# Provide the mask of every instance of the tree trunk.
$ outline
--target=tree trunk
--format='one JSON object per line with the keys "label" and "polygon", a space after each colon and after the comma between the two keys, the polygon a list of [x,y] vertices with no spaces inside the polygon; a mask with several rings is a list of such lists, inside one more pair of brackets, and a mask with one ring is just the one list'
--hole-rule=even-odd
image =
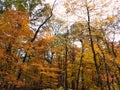
{"label": "tree trunk", "polygon": [[107,82],[108,90],[111,90],[110,86],[109,75],[108,65],[106,61],[106,58],[103,51],[102,50],[99,44],[98,45],[99,41],[98,43],[98,37],[97,40],[97,45],[100,50],[102,54],[103,59],[105,67],[106,76],[107,78]]}
{"label": "tree trunk", "polygon": [[[83,62],[82,64],[83,58],[84,49],[83,42],[81,42],[82,46],[82,50],[81,54],[83,55],[81,55],[79,64],[77,77],[76,84],[76,90],[80,89],[78,88],[79,84],[80,72],[80,67],[81,69]],[[83,70],[82,72],[82,78],[81,76],[82,80],[82,86],[84,86],[83,83],[84,82],[83,75]]]}
{"label": "tree trunk", "polygon": [[68,90],[68,84],[67,77],[68,79],[67,74],[67,61],[68,51],[68,47],[66,45],[65,57],[65,67],[64,65],[65,73],[65,79],[64,77],[65,81],[64,83],[65,89],[66,90]]}
{"label": "tree trunk", "polygon": [[96,53],[95,52],[93,40],[91,32],[90,23],[90,15],[89,11],[90,11],[88,6],[86,5],[87,14],[88,22],[87,21],[89,34],[90,38],[89,36],[90,39],[91,47],[93,55],[94,62],[96,69],[98,78],[98,82],[101,88],[101,90],[104,90],[102,79],[100,73],[99,68],[97,62]]}

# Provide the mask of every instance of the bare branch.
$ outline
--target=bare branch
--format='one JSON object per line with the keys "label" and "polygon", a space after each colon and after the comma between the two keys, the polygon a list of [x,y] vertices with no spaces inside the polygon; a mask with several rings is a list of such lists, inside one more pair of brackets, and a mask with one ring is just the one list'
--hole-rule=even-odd
{"label": "bare branch", "polygon": [[57,0],[55,0],[52,6],[51,12],[49,16],[49,17],[46,18],[44,22],[40,25],[34,35],[34,36],[31,41],[32,43],[36,38],[38,33],[41,27],[53,16],[53,11],[55,4]]}

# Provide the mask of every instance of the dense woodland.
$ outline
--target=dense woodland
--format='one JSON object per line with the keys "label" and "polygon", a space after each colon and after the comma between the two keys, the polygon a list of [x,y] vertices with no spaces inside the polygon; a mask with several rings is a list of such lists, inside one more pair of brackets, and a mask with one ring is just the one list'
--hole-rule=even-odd
{"label": "dense woodland", "polygon": [[[112,6],[113,10],[110,14],[107,14],[107,8],[111,4],[105,0],[65,0],[63,5],[66,10],[65,15],[68,15],[67,19],[67,20],[71,19],[69,15],[75,15],[78,17],[78,21],[75,21],[71,24],[65,20],[60,18],[57,18],[56,15],[60,10],[55,11],[54,12],[55,8],[60,1],[58,0],[53,1],[52,5],[51,5],[43,0],[0,0],[0,90],[43,90],[47,89],[48,90],[81,90],[120,90],[120,42],[118,39],[116,42],[116,35],[119,36],[120,32],[120,13],[119,2],[116,1],[114,6]],[[115,12],[115,14],[112,13]]]}

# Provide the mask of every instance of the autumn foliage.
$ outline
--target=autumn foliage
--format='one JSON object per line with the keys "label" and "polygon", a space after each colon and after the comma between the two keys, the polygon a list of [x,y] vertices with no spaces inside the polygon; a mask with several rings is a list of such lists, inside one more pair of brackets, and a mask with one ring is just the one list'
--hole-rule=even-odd
{"label": "autumn foliage", "polygon": [[[50,7],[46,5],[49,11],[49,12],[45,13],[46,9],[41,10],[42,14],[44,11],[43,17],[38,15],[34,16],[39,20],[37,21],[32,21],[32,14],[24,10],[13,10],[12,8],[8,8],[0,14],[0,90],[40,90],[44,89],[65,90],[105,90],[120,90],[120,42],[112,41],[109,40],[109,33],[116,34],[109,30],[113,27],[114,22],[116,18],[115,16],[111,16],[102,21],[93,20],[94,24],[91,24],[92,22],[90,18],[90,13],[89,6],[86,5],[85,7],[87,12],[87,21],[83,23],[84,22],[77,21],[71,25],[65,26],[66,25],[64,21],[58,19],[52,18],[52,12],[50,16]],[[37,27],[36,23],[39,24],[39,22],[43,23]],[[62,24],[66,27],[61,28]],[[40,16],[43,20],[39,19]],[[73,4],[78,4],[74,2]],[[44,20],[48,16],[48,18]],[[33,29],[37,28],[39,29]],[[78,46],[79,43],[79,48]],[[68,6],[70,6],[66,4]]]}
{"label": "autumn foliage", "polygon": [[[10,89],[12,89],[14,86],[19,87],[25,87],[23,86],[30,87],[34,87],[34,84],[37,85],[42,88],[49,87],[56,87],[56,86],[58,83],[57,79],[59,70],[56,65],[53,66],[49,65],[45,59],[45,51],[46,53],[49,49],[47,45],[53,41],[54,37],[48,37],[49,31],[46,38],[46,34],[43,34],[44,38],[42,39],[38,39],[33,43],[32,44],[31,40],[34,34],[32,30],[29,29],[29,25],[30,21],[29,18],[29,14],[25,12],[8,9],[7,11],[3,13],[0,17],[0,54],[1,52],[0,57],[0,84],[1,88]],[[17,75],[21,74],[21,76],[20,77]],[[24,55],[28,54],[27,55],[27,56]]]}

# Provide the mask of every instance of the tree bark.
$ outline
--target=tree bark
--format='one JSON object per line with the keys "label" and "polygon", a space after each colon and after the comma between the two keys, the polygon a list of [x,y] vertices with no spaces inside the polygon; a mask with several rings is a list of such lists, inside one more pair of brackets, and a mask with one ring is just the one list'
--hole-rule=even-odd
{"label": "tree bark", "polygon": [[89,36],[90,39],[91,47],[93,55],[94,63],[95,65],[98,78],[98,82],[101,88],[101,90],[104,90],[102,79],[100,73],[99,68],[97,62],[96,52],[95,52],[93,40],[91,32],[92,32],[90,26],[90,11],[88,6],[87,5],[86,3],[87,16],[88,22],[87,21],[89,34],[90,38]]}

